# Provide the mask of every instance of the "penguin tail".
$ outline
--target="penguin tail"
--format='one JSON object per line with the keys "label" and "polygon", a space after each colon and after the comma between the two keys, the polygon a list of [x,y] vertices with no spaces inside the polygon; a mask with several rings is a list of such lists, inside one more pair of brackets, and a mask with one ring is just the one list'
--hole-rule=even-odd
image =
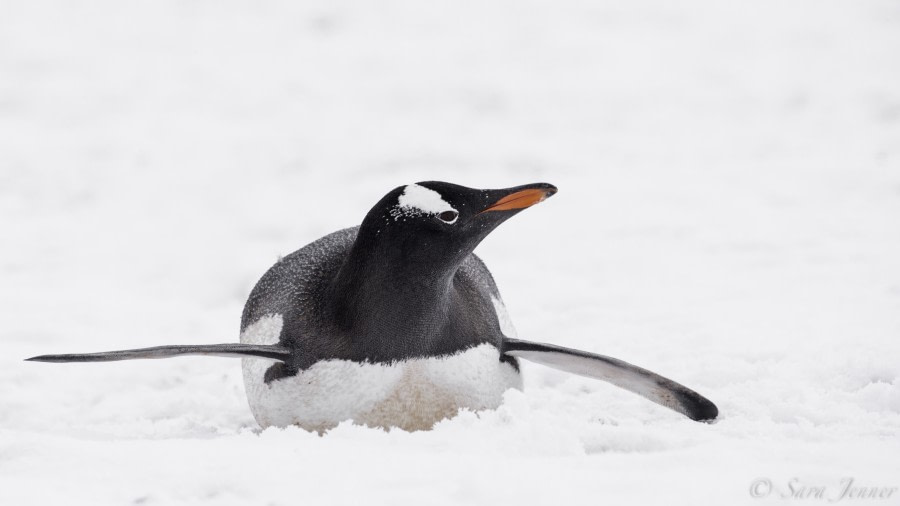
{"label": "penguin tail", "polygon": [[197,345],[177,345],[161,346],[137,349],[112,351],[95,353],[42,355],[29,358],[25,361],[61,363],[78,362],[103,362],[140,359],[157,359],[168,358],[185,355],[195,355],[243,358],[248,357],[258,357],[281,361],[285,361],[292,355],[287,348],[276,345],[262,345],[229,343],[227,344]]}
{"label": "penguin tail", "polygon": [[674,381],[642,368],[614,358],[559,346],[506,338],[503,351],[507,355],[520,358],[574,374],[601,380],[642,396],[653,402],[678,412],[695,421],[711,422],[718,417],[718,409],[715,404],[698,393]]}

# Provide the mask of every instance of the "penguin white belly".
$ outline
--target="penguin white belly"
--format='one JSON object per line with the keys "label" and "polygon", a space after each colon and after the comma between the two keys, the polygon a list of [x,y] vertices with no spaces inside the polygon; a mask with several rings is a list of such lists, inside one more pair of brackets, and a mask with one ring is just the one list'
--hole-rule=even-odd
{"label": "penguin white belly", "polygon": [[[267,359],[243,358],[243,377],[251,411],[261,427],[297,425],[307,430],[320,431],[333,427],[345,420],[374,427],[396,427],[406,430],[427,430],[440,420],[454,416],[462,408],[476,410],[497,408],[502,401],[503,393],[510,388],[522,389],[521,375],[513,366],[500,360],[499,349],[486,343],[448,356],[402,360],[389,364],[372,364],[341,360],[320,361],[294,376],[277,380],[265,385],[263,380],[265,372],[273,363]],[[241,335],[241,343],[276,344],[284,324],[281,315],[271,315],[262,318],[246,328]]]}

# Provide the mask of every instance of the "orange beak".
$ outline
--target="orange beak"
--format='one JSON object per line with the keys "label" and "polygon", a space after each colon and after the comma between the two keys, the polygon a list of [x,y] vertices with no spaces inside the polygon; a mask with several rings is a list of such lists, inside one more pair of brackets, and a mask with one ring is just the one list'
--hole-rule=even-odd
{"label": "orange beak", "polygon": [[481,213],[492,211],[514,210],[527,208],[541,202],[556,193],[555,187],[552,189],[527,189],[516,192],[506,196],[484,209]]}

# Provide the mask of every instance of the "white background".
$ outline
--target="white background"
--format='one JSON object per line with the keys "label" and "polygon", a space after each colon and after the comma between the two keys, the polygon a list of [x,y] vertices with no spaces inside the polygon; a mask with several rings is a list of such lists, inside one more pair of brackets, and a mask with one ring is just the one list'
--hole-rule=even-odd
{"label": "white background", "polygon": [[[751,499],[750,482],[763,476],[784,489],[791,479],[838,494],[840,478],[853,477],[859,485],[900,486],[900,48],[900,4],[893,1],[457,1],[93,2],[4,0],[0,10],[0,504],[648,504],[782,504],[781,498]],[[605,353],[671,376],[713,399],[722,411],[718,424],[701,425],[606,384],[525,365],[526,392],[511,392],[498,411],[463,414],[425,433],[386,432],[345,424],[322,437],[295,428],[259,431],[246,405],[238,360],[198,358],[88,365],[24,363],[26,356],[171,344],[237,341],[241,306],[257,278],[280,256],[338,228],[355,225],[384,192],[420,180],[443,180],[486,189],[546,180],[561,188],[558,195],[501,226],[477,250],[493,272],[521,337]],[[899,494],[867,504],[899,504]]]}

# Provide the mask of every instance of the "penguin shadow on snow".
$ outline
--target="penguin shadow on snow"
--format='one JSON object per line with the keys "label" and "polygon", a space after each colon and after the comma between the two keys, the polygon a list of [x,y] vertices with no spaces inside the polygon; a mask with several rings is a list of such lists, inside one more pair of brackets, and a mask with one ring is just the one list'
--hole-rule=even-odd
{"label": "penguin shadow on snow", "polygon": [[713,421],[719,412],[711,401],[683,385],[645,369],[617,359],[580,350],[518,339],[491,273],[473,251],[488,234],[507,219],[557,193],[551,184],[541,183],[485,191],[433,180],[394,188],[372,207],[359,226],[336,231],[282,258],[263,275],[251,292],[242,313],[240,343],[209,345],[174,345],[99,353],[43,355],[26,360],[44,362],[96,362],[195,355],[241,357],[244,383],[252,414],[261,427],[294,425],[320,433],[346,420],[373,427],[425,430],[465,409],[476,411],[498,407],[507,388],[522,389],[519,359],[575,374],[602,380],[639,395],[697,421]]}

